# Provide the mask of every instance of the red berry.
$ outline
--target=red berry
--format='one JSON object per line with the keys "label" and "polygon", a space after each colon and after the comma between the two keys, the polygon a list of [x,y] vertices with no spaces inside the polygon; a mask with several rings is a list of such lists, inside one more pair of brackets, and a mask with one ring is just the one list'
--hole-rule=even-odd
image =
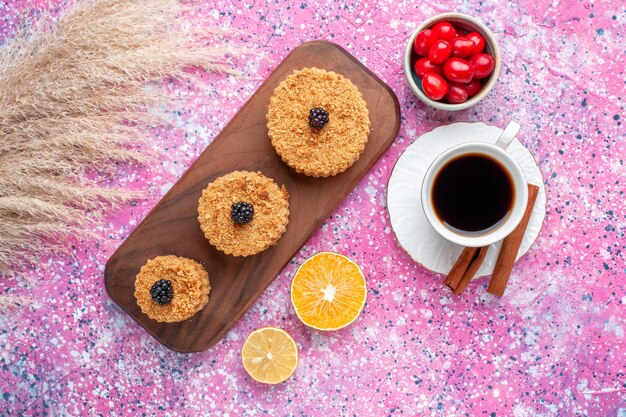
{"label": "red berry", "polygon": [[476,45],[475,46],[474,42],[464,37],[458,37],[451,40],[452,50],[452,56],[457,57],[464,58],[470,55]]}
{"label": "red berry", "polygon": [[432,46],[428,54],[430,61],[434,64],[442,64],[450,57],[452,50],[451,44],[447,41],[443,40],[437,40]]}
{"label": "red berry", "polygon": [[414,68],[419,79],[423,78],[426,74],[430,73],[434,73],[439,75],[443,75],[443,70],[441,65],[435,65],[426,57],[420,59],[415,63]]}
{"label": "red berry", "polygon": [[449,81],[460,83],[467,83],[471,81],[474,76],[474,69],[470,63],[463,59],[454,57],[446,61],[443,68],[444,74]]}
{"label": "red berry", "polygon": [[456,31],[454,27],[448,22],[440,22],[433,26],[432,30],[436,33],[439,39],[450,40],[456,37]]}
{"label": "red berry", "polygon": [[426,29],[418,33],[414,41],[413,48],[415,53],[421,56],[427,56],[431,47],[438,39],[436,34],[430,29]]}
{"label": "red berry", "polygon": [[469,96],[467,91],[463,84],[458,84],[450,83],[448,91],[445,97],[449,102],[453,104],[457,104],[465,102]]}
{"label": "red berry", "polygon": [[[490,55],[483,53],[470,57],[470,63],[474,68],[475,71],[474,78],[478,79],[482,79],[488,77],[493,71],[495,67],[495,62],[494,58]],[[444,74],[445,72],[445,65],[444,67]]]}
{"label": "red berry", "polygon": [[472,80],[468,83],[464,84],[464,87],[467,91],[469,97],[471,97],[475,95],[481,90],[482,86],[482,84],[480,80],[474,78],[473,80]]}
{"label": "red berry", "polygon": [[422,80],[422,87],[426,95],[430,98],[434,100],[439,100],[445,96],[448,90],[448,84],[443,77],[437,74],[429,73],[424,76]]}
{"label": "red berry", "polygon": [[478,54],[482,52],[485,46],[485,42],[484,38],[478,33],[476,32],[472,32],[464,36],[466,37],[466,38],[474,42],[475,46],[473,50],[471,51],[470,56],[472,56]]}

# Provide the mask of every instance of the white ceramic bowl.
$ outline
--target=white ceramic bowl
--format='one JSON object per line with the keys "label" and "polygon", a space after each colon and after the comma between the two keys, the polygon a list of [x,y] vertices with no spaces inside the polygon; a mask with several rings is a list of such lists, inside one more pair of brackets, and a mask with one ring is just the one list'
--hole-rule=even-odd
{"label": "white ceramic bowl", "polygon": [[[444,13],[432,17],[428,19],[419,26],[410,37],[406,46],[404,64],[404,69],[407,80],[413,92],[421,101],[430,106],[439,110],[454,111],[465,109],[470,107],[482,100],[491,90],[494,86],[497,80],[501,64],[501,58],[499,48],[496,39],[490,30],[480,21],[468,15],[457,13]],[[479,92],[464,103],[456,104],[452,104],[436,101],[427,97],[423,91],[421,85],[421,81],[417,76],[412,65],[413,59],[416,55],[413,51],[413,44],[417,34],[423,30],[431,27],[438,23],[444,21],[449,22],[456,28],[469,32],[478,32],[485,40],[485,45],[484,52],[490,54],[495,59],[495,67],[493,73],[489,76]]]}

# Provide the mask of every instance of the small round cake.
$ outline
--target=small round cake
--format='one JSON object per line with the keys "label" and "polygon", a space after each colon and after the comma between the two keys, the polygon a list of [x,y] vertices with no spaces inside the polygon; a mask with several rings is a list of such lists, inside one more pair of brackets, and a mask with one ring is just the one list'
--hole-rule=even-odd
{"label": "small round cake", "polygon": [[281,188],[271,179],[259,172],[235,171],[216,179],[205,188],[199,201],[198,218],[202,231],[209,242],[219,250],[227,254],[237,256],[249,256],[259,253],[276,244],[286,230],[289,214],[288,194],[284,184]]}
{"label": "small round cake", "polygon": [[348,169],[360,157],[366,146],[371,125],[367,108],[361,93],[351,81],[337,73],[316,68],[306,68],[295,71],[279,84],[270,100],[267,115],[268,132],[272,145],[282,160],[296,171],[312,177],[326,177],[335,175]]}
{"label": "small round cake", "polygon": [[202,265],[191,259],[169,255],[148,260],[141,268],[135,280],[135,295],[138,304],[142,311],[152,319],[161,322],[177,322],[185,320],[191,317],[199,311],[207,304],[210,287],[208,274]]}

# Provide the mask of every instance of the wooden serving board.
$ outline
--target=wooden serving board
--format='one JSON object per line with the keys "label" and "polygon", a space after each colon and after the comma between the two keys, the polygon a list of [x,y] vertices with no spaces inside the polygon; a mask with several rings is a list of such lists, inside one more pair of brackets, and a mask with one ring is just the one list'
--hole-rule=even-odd
{"label": "wooden serving board", "polygon": [[[350,192],[396,138],[400,124],[400,112],[397,98],[390,88],[342,48],[330,42],[317,41],[300,45],[288,55],[187,171],[111,257],[105,268],[105,286],[112,300],[165,346],[179,352],[195,352],[205,350],[220,341],[331,213]],[[265,118],[268,102],[275,88],[291,71],[305,67],[316,67],[334,71],[349,78],[362,92],[370,114],[372,128],[366,148],[358,161],[344,173],[325,179],[315,179],[297,173],[284,164],[273,149],[268,138]],[[245,258],[228,256],[218,251],[207,242],[198,224],[197,207],[202,190],[214,179],[235,170],[260,171],[281,185],[285,185],[289,193],[290,214],[288,228],[277,245],[257,255]],[[208,272],[212,289],[206,307],[190,319],[179,323],[158,323],[142,313],[134,297],[134,279],[140,268],[148,259],[169,254],[191,258],[203,264]]]}

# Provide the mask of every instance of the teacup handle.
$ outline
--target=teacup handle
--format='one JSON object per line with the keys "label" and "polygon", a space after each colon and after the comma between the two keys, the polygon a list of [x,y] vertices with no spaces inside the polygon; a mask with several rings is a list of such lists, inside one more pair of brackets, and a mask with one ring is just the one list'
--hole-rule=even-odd
{"label": "teacup handle", "polygon": [[499,147],[504,150],[510,145],[520,129],[520,125],[512,120],[504,130],[496,142],[495,145]]}

